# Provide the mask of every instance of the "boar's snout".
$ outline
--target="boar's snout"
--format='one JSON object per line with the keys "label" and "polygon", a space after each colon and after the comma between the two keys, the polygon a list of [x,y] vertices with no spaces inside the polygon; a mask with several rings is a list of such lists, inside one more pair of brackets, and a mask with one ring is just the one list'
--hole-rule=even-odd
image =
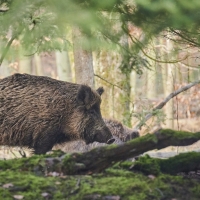
{"label": "boar's snout", "polygon": [[112,144],[115,140],[116,139],[112,138],[108,140],[107,143],[108,144]]}
{"label": "boar's snout", "polygon": [[140,136],[138,131],[134,131],[132,132],[126,136],[124,141],[126,142],[135,138],[139,137]]}
{"label": "boar's snout", "polygon": [[[114,142],[115,140],[113,136],[107,126],[106,125],[102,127],[101,128],[96,130],[94,136],[92,143],[93,142],[95,141],[101,143],[105,143],[110,144]],[[91,143],[90,141],[89,143]],[[87,144],[87,141],[86,142]]]}

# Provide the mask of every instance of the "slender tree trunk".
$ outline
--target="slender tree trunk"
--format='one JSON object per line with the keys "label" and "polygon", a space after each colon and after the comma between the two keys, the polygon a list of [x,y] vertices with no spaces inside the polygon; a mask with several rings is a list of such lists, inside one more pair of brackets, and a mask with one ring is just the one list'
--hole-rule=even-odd
{"label": "slender tree trunk", "polygon": [[68,81],[68,82],[72,82],[71,65],[70,66],[69,56],[67,51],[63,51],[63,52],[56,51],[56,56],[57,72],[59,80]]}
{"label": "slender tree trunk", "polygon": [[19,65],[19,71],[20,73],[24,73],[31,74],[31,57],[26,57],[24,56],[20,58]]}
{"label": "slender tree trunk", "polygon": [[[123,123],[129,127],[131,127],[131,115],[130,108],[131,90],[131,86],[130,82],[131,78],[131,70],[126,70],[126,72],[123,72],[122,70],[124,80],[123,89],[124,90],[123,94],[124,98],[122,98],[123,110],[123,114],[122,112],[123,118]],[[124,48],[129,49],[128,36],[129,35],[125,34],[121,37],[120,43]],[[128,62],[126,67],[129,69],[129,64]],[[123,57],[122,58],[123,60]]]}
{"label": "slender tree trunk", "polygon": [[39,54],[35,54],[34,57],[35,63],[35,67],[36,75],[41,76],[43,75],[43,70],[41,62],[41,58]]}
{"label": "slender tree trunk", "polygon": [[86,84],[93,88],[94,86],[94,79],[93,60],[92,51],[85,48],[83,44],[84,39],[84,35],[81,32],[79,28],[75,28],[74,26],[73,31],[73,38],[74,56],[75,72],[76,82],[80,84]]}
{"label": "slender tree trunk", "polygon": [[[149,62],[151,66],[151,70],[148,70],[147,68],[147,97],[150,99],[155,99],[156,95],[156,63],[155,61],[150,59]],[[155,45],[154,43],[156,42],[152,41],[152,45],[149,49],[149,53],[148,53],[151,57],[155,58],[156,56],[154,49],[153,49]]]}
{"label": "slender tree trunk", "polygon": [[[173,92],[174,88],[174,77],[175,73],[173,64],[168,63],[166,64],[167,70],[167,77],[165,85],[165,96]],[[170,101],[169,101],[165,108],[166,118],[167,116],[166,125],[169,128],[173,128],[174,126],[174,116],[173,111],[174,113],[173,106],[173,99]],[[172,49],[172,45],[170,40],[168,38],[166,41],[166,45],[168,52],[169,53]],[[168,59],[170,59],[169,57]]]}
{"label": "slender tree trunk", "polygon": [[137,75],[135,71],[132,71],[130,75],[130,80],[131,92],[131,96],[130,94],[132,102],[135,98],[136,94],[137,91],[136,88],[137,84],[136,86],[137,79]]}
{"label": "slender tree trunk", "polygon": [[2,78],[10,75],[10,68],[8,67],[9,65],[8,61],[4,59],[4,61],[1,66],[0,69],[0,78]]}

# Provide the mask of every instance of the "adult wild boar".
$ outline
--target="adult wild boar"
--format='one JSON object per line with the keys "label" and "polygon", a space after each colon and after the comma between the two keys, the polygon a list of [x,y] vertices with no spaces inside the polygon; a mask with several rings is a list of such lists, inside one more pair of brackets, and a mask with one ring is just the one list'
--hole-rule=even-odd
{"label": "adult wild boar", "polygon": [[27,147],[33,149],[35,154],[42,154],[52,149],[55,144],[59,144],[68,141],[83,139],[88,144],[95,141],[105,143],[112,143],[114,140],[110,131],[105,124],[102,118],[100,110],[101,97],[100,97],[103,92],[103,88],[98,88],[97,91],[91,89],[89,86],[60,81],[51,78],[40,76],[36,76],[25,74],[15,74],[0,80],[0,145],[17,146]]}
{"label": "adult wild boar", "polygon": [[[129,128],[118,121],[113,119],[105,119],[105,118],[103,119],[107,127],[108,127],[112,134],[115,139],[114,143],[117,144],[121,144],[135,138],[139,137],[139,133],[130,128]],[[76,152],[83,152],[88,151],[94,148],[102,146],[103,146],[107,145],[104,143],[92,142],[94,143],[87,144],[82,140],[75,140],[77,141],[72,141],[68,142],[65,144],[55,146],[54,149],[60,149],[65,152],[69,153]]]}

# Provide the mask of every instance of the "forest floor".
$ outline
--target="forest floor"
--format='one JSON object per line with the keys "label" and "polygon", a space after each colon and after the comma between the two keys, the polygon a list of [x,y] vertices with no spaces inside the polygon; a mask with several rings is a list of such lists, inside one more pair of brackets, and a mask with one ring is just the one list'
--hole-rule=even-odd
{"label": "forest floor", "polygon": [[[62,172],[58,173],[54,171],[42,174],[37,169],[41,166],[38,166],[38,156],[31,156],[27,150],[26,154],[32,158],[26,161],[33,166],[32,170],[21,167],[21,160],[27,158],[20,158],[19,148],[13,148],[9,151],[8,148],[1,147],[0,154],[0,199],[9,200],[18,199],[31,200],[35,199],[40,200],[52,200],[50,199],[62,200],[66,199],[73,200],[152,200],[200,200],[200,180],[199,171],[186,173],[182,172],[175,175],[166,174],[156,171],[156,173],[150,169],[147,174],[141,171],[143,170],[133,170],[135,160],[122,161],[115,164],[101,173],[81,175],[64,175]],[[194,144],[186,147],[170,147],[157,151],[156,150],[148,152],[149,155],[153,157],[167,158],[178,154],[182,152],[197,151],[200,146],[200,141]],[[50,154],[44,156],[54,156]]]}
{"label": "forest floor", "polygon": [[28,159],[29,165],[34,166],[31,171],[30,168],[19,167],[23,158],[5,161],[1,160],[0,163],[0,199],[7,200],[19,199],[30,200],[46,200],[62,200],[66,199],[73,200],[149,200],[196,200],[200,199],[200,179],[192,178],[187,176],[177,175],[170,175],[157,172],[156,174],[147,173],[145,174],[141,172],[130,170],[134,162],[128,161],[115,163],[112,167],[106,169],[104,172],[96,174],[76,175],[64,175],[60,173],[53,172],[41,174],[37,169],[39,168],[37,161],[41,156],[34,156]]}

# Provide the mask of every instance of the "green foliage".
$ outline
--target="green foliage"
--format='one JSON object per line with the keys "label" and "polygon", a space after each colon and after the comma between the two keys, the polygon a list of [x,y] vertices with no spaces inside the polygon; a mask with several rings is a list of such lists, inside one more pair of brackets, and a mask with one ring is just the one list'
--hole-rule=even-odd
{"label": "green foliage", "polygon": [[126,12],[125,19],[128,19],[133,23],[143,29],[147,38],[151,37],[156,35],[162,31],[170,28],[172,30],[177,30],[181,37],[185,42],[195,44],[199,46],[199,41],[200,39],[199,34],[199,30],[200,24],[199,19],[200,15],[199,11],[200,7],[200,2],[197,0],[188,1],[186,0],[168,0],[164,1],[160,0],[135,0],[136,7],[137,8]]}
{"label": "green foliage", "polygon": [[[186,0],[168,0],[164,1],[158,0],[146,0],[124,1],[120,0],[102,1],[87,0],[83,1],[61,0],[60,1],[52,0],[47,1],[41,0],[28,0],[24,1],[16,0],[4,0],[0,2],[0,38],[3,48],[1,51],[5,51],[5,46],[10,38],[18,39],[25,50],[25,55],[29,55],[34,53],[43,51],[62,50],[66,48],[70,48],[70,44],[71,38],[67,37],[68,27],[78,26],[85,34],[85,38],[83,42],[85,48],[91,48],[95,49],[102,48],[110,48],[113,50],[122,50],[124,57],[121,67],[122,72],[125,73],[135,70],[140,74],[142,73],[142,67],[148,67],[148,62],[143,58],[138,55],[139,50],[147,44],[150,37],[170,28],[171,31],[178,30],[181,31],[174,33],[182,36],[183,40],[193,44],[198,45],[200,40],[199,33],[199,15],[200,4],[198,0],[193,0],[189,2]],[[130,24],[143,28],[145,35],[143,41],[138,41],[132,37],[133,46],[127,48],[119,42],[124,35],[129,35],[129,30],[126,24]]]}

